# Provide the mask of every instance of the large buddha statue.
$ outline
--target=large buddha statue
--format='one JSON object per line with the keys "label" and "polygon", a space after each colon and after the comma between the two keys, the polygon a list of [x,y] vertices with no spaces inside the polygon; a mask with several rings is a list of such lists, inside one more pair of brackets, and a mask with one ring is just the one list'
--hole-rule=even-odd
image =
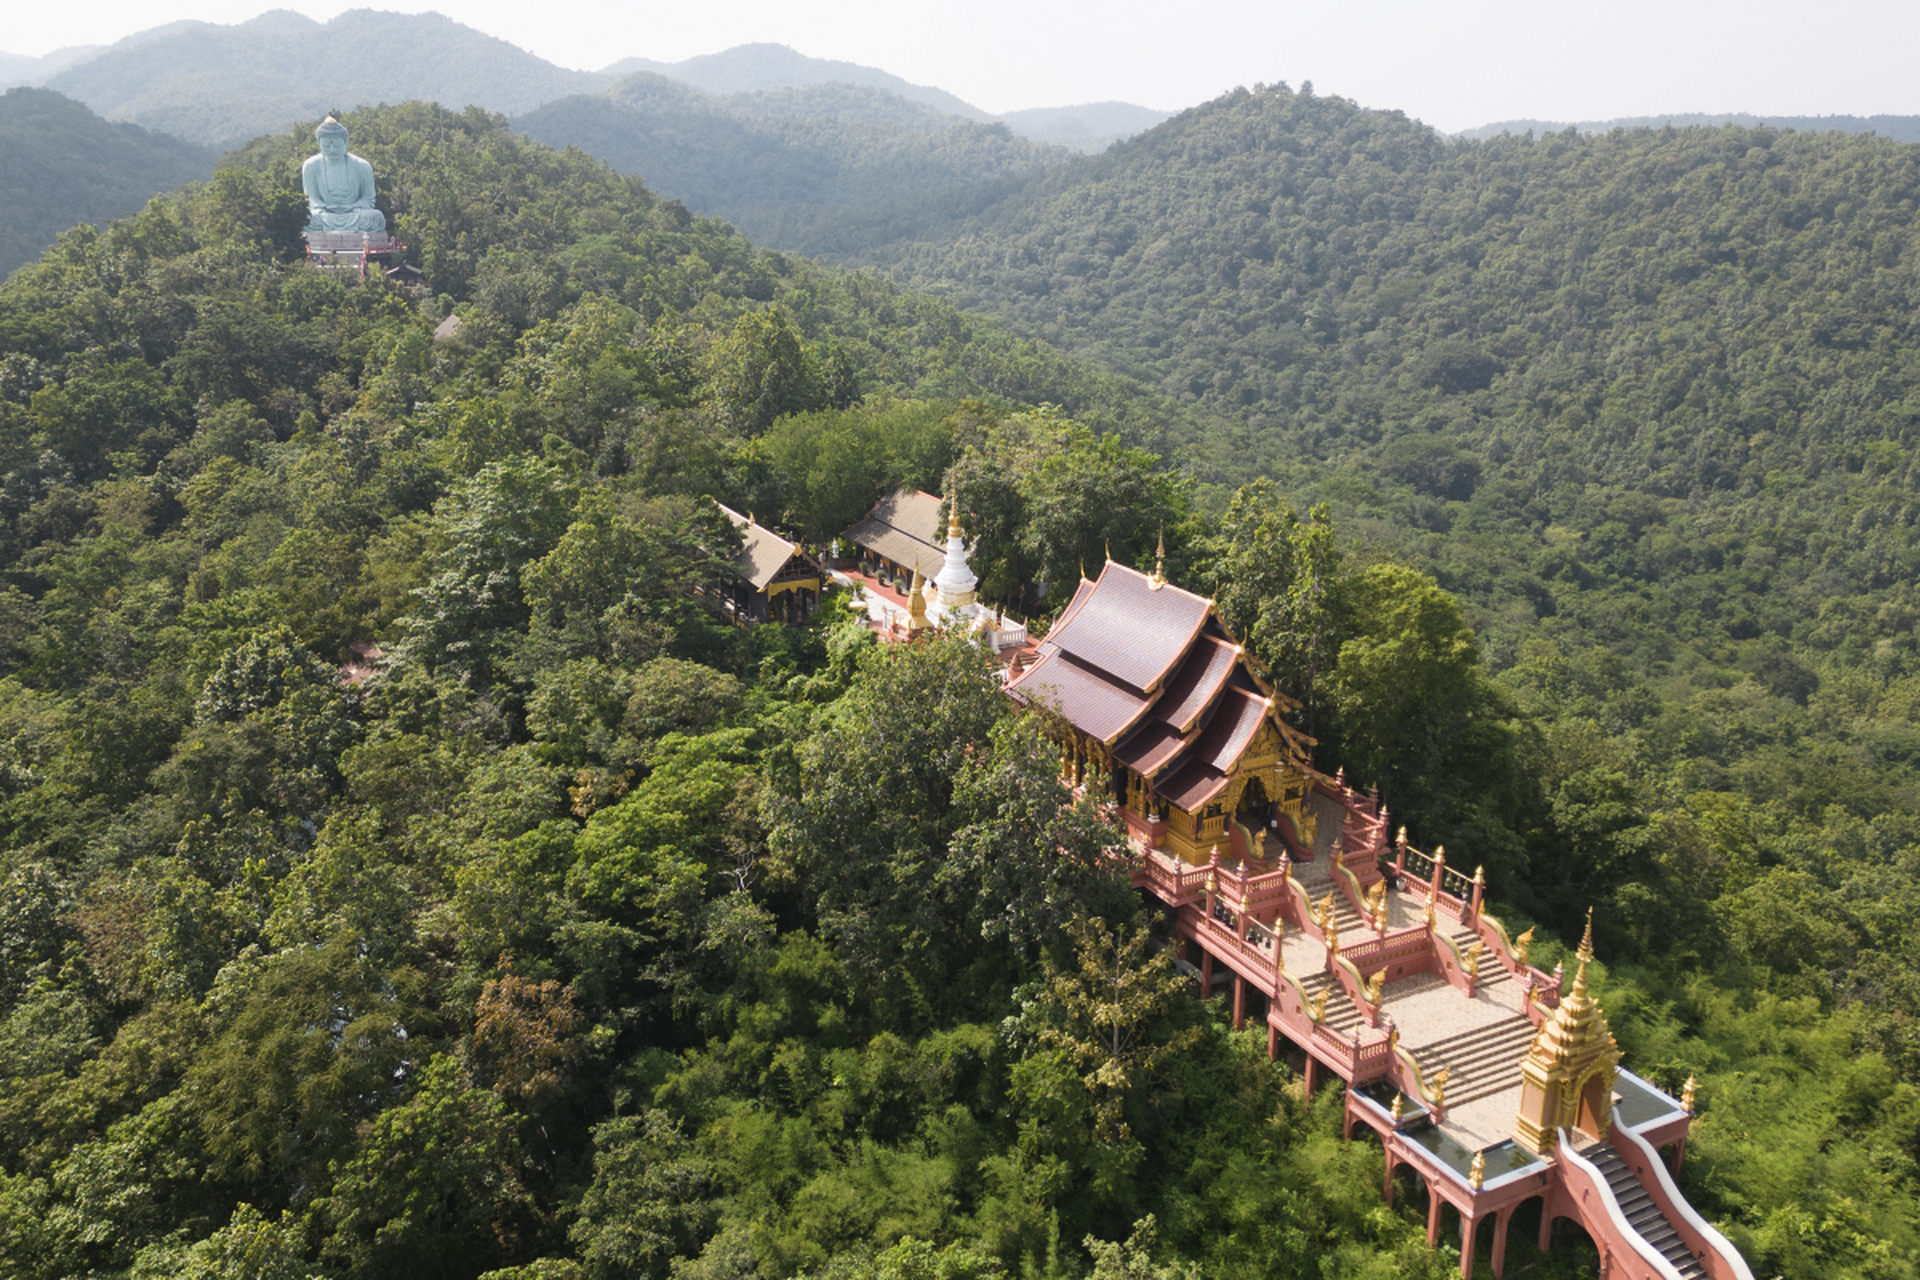
{"label": "large buddha statue", "polygon": [[364,159],[347,151],[348,130],[330,115],[314,131],[321,153],[309,158],[302,167],[302,185],[311,210],[307,233],[363,233],[382,235],[386,230],[385,216],[374,206],[375,182],[372,166]]}

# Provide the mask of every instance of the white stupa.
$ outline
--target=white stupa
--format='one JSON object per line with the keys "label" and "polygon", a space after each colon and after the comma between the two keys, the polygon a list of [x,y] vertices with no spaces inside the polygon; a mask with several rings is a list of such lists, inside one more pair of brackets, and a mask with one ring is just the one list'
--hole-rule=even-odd
{"label": "white stupa", "polygon": [[863,588],[849,604],[866,613],[870,623],[885,636],[905,639],[933,627],[964,632],[996,652],[1023,645],[1028,637],[1024,624],[978,601],[978,578],[968,563],[969,550],[961,526],[956,498],[949,520],[943,563],[933,580],[923,583],[917,570],[905,608],[881,593]]}
{"label": "white stupa", "polygon": [[944,564],[934,580],[937,606],[946,611],[956,611],[976,604],[978,579],[971,569],[960,523],[956,495],[950,516],[946,539]]}

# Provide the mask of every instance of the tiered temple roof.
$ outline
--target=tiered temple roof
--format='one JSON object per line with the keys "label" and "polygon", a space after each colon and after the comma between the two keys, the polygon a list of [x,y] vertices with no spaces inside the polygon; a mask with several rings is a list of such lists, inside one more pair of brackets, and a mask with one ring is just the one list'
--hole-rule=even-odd
{"label": "tiered temple roof", "polygon": [[[1052,708],[1083,738],[1086,751],[1100,766],[1123,766],[1130,775],[1128,798],[1146,794],[1185,812],[1189,838],[1202,837],[1191,817],[1229,791],[1265,728],[1276,747],[1257,774],[1284,769],[1297,777],[1307,772],[1304,737],[1278,718],[1274,697],[1241,648],[1213,614],[1212,601],[1110,560],[1096,581],[1085,581],[1039,647],[1037,660],[1008,687],[1015,697]],[[1261,793],[1270,801],[1282,798],[1278,777],[1267,776]]]}

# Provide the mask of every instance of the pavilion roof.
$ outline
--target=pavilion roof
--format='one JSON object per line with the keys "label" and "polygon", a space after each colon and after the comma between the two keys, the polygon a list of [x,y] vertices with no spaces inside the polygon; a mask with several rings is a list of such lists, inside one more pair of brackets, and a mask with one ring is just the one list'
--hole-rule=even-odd
{"label": "pavilion roof", "polygon": [[942,498],[924,491],[902,488],[884,497],[844,535],[847,540],[892,562],[915,569],[931,579],[938,573],[945,560],[939,516]]}
{"label": "pavilion roof", "polygon": [[[1082,581],[1073,599],[1040,645],[1038,661],[1008,686],[1014,696],[1053,707],[1082,734],[1112,746],[1113,759],[1156,781],[1158,794],[1190,813],[1222,791],[1263,724],[1271,720],[1284,735],[1290,728],[1275,715],[1273,698],[1251,669],[1241,649],[1212,617],[1211,601],[1110,561],[1095,582]],[[1304,737],[1295,733],[1286,738],[1297,749]]]}
{"label": "pavilion roof", "polygon": [[743,544],[736,562],[738,573],[757,590],[764,590],[795,555],[805,555],[801,548],[750,518],[716,501],[717,506],[742,533]]}

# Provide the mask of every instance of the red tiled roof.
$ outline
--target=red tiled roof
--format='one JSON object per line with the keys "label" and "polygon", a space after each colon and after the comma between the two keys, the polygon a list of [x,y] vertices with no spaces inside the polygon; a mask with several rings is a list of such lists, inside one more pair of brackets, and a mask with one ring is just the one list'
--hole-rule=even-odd
{"label": "red tiled roof", "polygon": [[1193,748],[1193,756],[1220,770],[1229,770],[1250,744],[1266,716],[1268,708],[1264,697],[1236,688],[1226,692]]}
{"label": "red tiled roof", "polygon": [[1185,733],[1211,703],[1233,674],[1237,655],[1235,646],[1216,636],[1201,636],[1190,650],[1186,659],[1168,681],[1154,708],[1154,717],[1165,722],[1178,732]]}
{"label": "red tiled roof", "polygon": [[1226,784],[1229,772],[1250,744],[1267,715],[1268,707],[1264,697],[1236,687],[1227,690],[1188,752],[1165,781],[1158,785],[1159,795],[1190,813],[1213,798]]}
{"label": "red tiled roof", "polygon": [[1008,691],[1023,700],[1054,708],[1081,732],[1100,741],[1109,742],[1137,721],[1149,706],[1149,699],[1107,678],[1063,653],[1044,653],[1035,664],[1010,685]]}
{"label": "red tiled roof", "polygon": [[1162,682],[1194,641],[1209,616],[1208,600],[1167,584],[1155,589],[1146,575],[1109,560],[1083,602],[1049,632],[1048,641],[1088,665],[1142,692],[1153,689]]}
{"label": "red tiled roof", "polygon": [[1115,759],[1145,776],[1152,776],[1185,749],[1186,741],[1182,735],[1157,717],[1150,717],[1114,751]]}

